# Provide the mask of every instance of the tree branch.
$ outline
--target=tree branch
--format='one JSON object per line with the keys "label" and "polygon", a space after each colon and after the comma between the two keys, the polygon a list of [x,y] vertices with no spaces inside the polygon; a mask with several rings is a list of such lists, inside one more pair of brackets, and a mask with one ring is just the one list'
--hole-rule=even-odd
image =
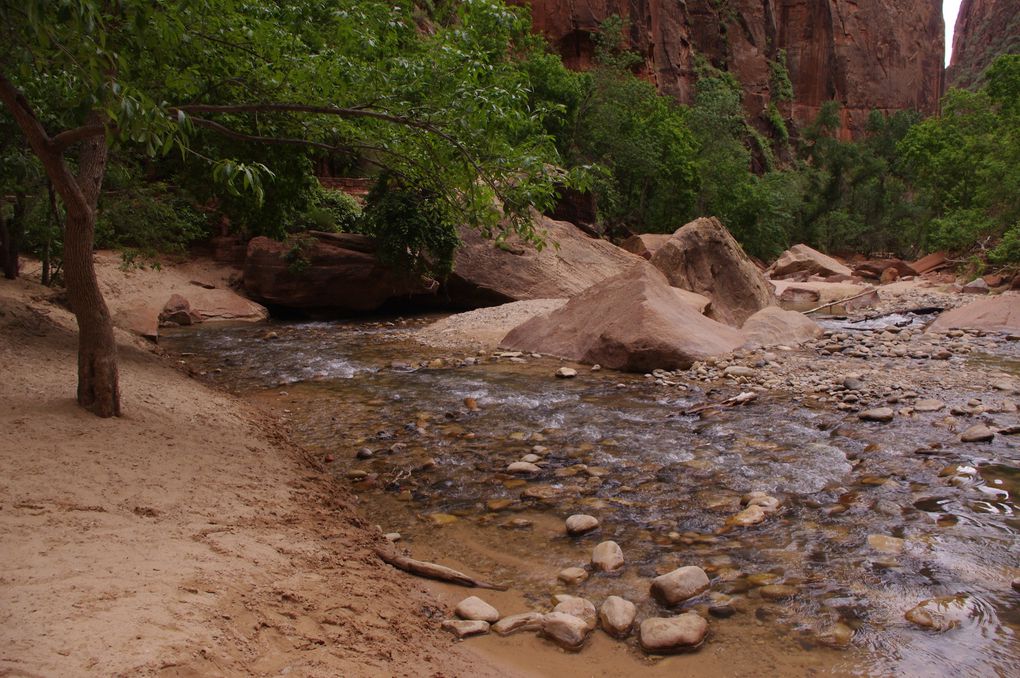
{"label": "tree branch", "polygon": [[104,125],[96,124],[94,125],[85,125],[58,133],[51,140],[51,145],[55,152],[62,152],[74,144],[87,139],[106,134],[106,128]]}
{"label": "tree branch", "polygon": [[0,70],[0,99],[10,112],[24,135],[33,151],[39,159],[48,177],[68,208],[88,209],[86,198],[64,159],[60,149],[56,147],[35,113],[30,103],[21,91]]}

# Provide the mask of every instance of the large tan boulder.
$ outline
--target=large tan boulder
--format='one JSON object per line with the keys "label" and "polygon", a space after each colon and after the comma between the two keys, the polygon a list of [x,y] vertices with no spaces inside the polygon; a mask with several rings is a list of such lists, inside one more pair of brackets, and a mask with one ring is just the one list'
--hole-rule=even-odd
{"label": "large tan boulder", "polygon": [[852,270],[838,261],[804,244],[797,244],[781,254],[768,270],[771,278],[780,279],[799,273],[804,273],[808,275],[818,275],[823,277],[840,276],[848,276],[852,275]]}
{"label": "large tan boulder", "polygon": [[943,332],[953,329],[974,329],[992,332],[1020,332],[1020,294],[1006,293],[1000,295],[981,299],[943,313],[928,327],[927,332]]}
{"label": "large tan boulder", "polygon": [[461,228],[460,235],[463,244],[455,254],[453,271],[445,283],[443,293],[447,302],[460,308],[475,308],[531,299],[570,298],[593,285],[622,272],[642,259],[606,241],[590,237],[572,224],[536,215],[536,228],[544,238],[546,246],[540,250],[512,236],[501,245],[483,237],[477,230],[467,227]]}
{"label": "large tan boulder", "polygon": [[757,348],[783,345],[794,346],[807,342],[821,335],[824,331],[817,323],[800,312],[785,310],[778,307],[767,307],[750,317],[745,323],[742,330],[747,339],[746,348]]}
{"label": "large tan boulder", "polygon": [[429,283],[416,275],[395,270],[378,261],[374,239],[362,235],[309,232],[305,239],[286,243],[258,236],[249,242],[244,268],[244,287],[250,296],[268,305],[301,312],[326,314],[373,311],[392,299],[403,298],[430,293]]}
{"label": "large tan boulder", "polygon": [[507,349],[541,353],[622,370],[642,372],[657,368],[672,369],[689,367],[693,362],[713,356],[728,354],[742,345],[746,340],[740,331],[707,318],[679,297],[660,272],[647,265],[638,265],[625,272],[591,287],[552,313],[529,320],[510,332],[500,345]]}
{"label": "large tan boulder", "polygon": [[713,217],[698,219],[680,228],[653,255],[650,262],[664,274],[671,285],[706,296],[711,300],[708,317],[734,327],[740,327],[747,318],[763,308],[776,303],[770,284],[719,220]]}
{"label": "large tan boulder", "polygon": [[673,234],[638,234],[629,237],[620,244],[621,248],[627,251],[647,259],[651,259],[655,252],[671,238]]}

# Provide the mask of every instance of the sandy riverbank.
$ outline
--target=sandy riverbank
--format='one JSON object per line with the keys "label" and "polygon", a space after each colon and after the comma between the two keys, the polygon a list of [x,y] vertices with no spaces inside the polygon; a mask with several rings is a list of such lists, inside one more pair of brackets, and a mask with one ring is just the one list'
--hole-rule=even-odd
{"label": "sandy riverbank", "polygon": [[53,292],[29,281],[0,282],[0,543],[0,676],[226,676],[261,675],[340,676],[504,675],[457,647],[437,626],[444,614],[418,581],[381,564],[371,552],[379,533],[359,517],[353,499],[278,435],[266,416],[240,401],[202,386],[148,351],[143,342],[120,332],[125,417],[101,421],[74,405],[75,339],[71,314],[53,302]]}

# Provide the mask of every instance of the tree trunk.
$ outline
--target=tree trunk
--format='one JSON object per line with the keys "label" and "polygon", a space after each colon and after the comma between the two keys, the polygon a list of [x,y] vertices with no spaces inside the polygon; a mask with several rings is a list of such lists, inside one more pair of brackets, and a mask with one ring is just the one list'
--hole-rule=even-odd
{"label": "tree trunk", "polygon": [[112,319],[99,287],[94,266],[93,251],[96,220],[96,207],[107,160],[107,146],[103,137],[83,141],[79,159],[79,171],[77,183],[86,200],[66,204],[67,210],[64,249],[64,278],[70,303],[79,327],[77,400],[81,406],[102,417],[119,416],[121,412],[116,343],[114,337]]}
{"label": "tree trunk", "polygon": [[5,220],[0,217],[0,268],[3,272],[5,278],[13,280],[19,276],[19,258],[20,244],[23,237],[27,196],[23,193],[18,193],[15,200],[12,218]]}

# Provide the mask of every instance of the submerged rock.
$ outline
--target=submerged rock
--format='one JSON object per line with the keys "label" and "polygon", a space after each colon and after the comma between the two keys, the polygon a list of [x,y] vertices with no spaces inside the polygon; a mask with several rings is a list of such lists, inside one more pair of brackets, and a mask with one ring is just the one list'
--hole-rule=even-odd
{"label": "submerged rock", "polygon": [[576,585],[581,583],[588,579],[589,575],[588,571],[583,568],[577,567],[569,567],[560,571],[558,575],[558,579],[565,584],[570,585]]}
{"label": "submerged rock", "polygon": [[669,654],[697,648],[703,642],[708,630],[708,622],[693,611],[678,616],[666,618],[650,618],[643,621],[640,626],[640,642],[642,649],[649,653],[656,654]]}
{"label": "submerged rock", "polygon": [[913,608],[905,613],[906,619],[919,626],[937,631],[945,631],[957,627],[969,617],[972,611],[970,601],[966,595],[957,595],[934,598],[923,601]]}

